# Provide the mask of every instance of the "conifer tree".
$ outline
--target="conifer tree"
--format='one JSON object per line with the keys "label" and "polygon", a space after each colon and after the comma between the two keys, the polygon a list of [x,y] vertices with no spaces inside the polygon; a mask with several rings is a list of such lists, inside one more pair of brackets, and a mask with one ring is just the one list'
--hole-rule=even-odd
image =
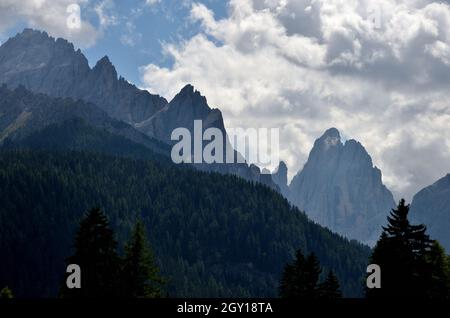
{"label": "conifer tree", "polygon": [[161,285],[163,282],[158,273],[159,270],[155,263],[154,257],[146,237],[145,229],[142,222],[138,221],[135,225],[130,241],[127,244],[125,248],[125,255],[124,266],[122,272],[122,286],[125,297],[140,298],[150,298],[161,297]]}
{"label": "conifer tree", "polygon": [[388,218],[388,226],[383,228],[381,236],[374,249],[371,259],[371,263],[379,265],[382,271],[381,280],[382,288],[367,290],[367,297],[404,297],[421,298],[426,297],[426,288],[429,283],[430,266],[427,264],[426,257],[431,248],[431,241],[429,237],[426,233],[426,227],[423,225],[411,225],[408,219],[409,205],[405,205],[405,200],[402,199],[395,210],[394,208]]}
{"label": "conifer tree", "polygon": [[342,298],[342,293],[340,290],[340,286],[337,278],[333,271],[330,270],[324,282],[322,282],[319,286],[319,292],[320,298],[329,299],[335,299]]}
{"label": "conifer tree", "polygon": [[450,267],[448,261],[444,248],[435,240],[427,257],[427,263],[431,268],[429,284],[428,288],[428,293],[427,297],[431,299],[446,299],[450,298]]}
{"label": "conifer tree", "polygon": [[100,209],[96,208],[89,211],[86,216],[81,222],[76,235],[74,247],[75,253],[67,259],[67,264],[76,264],[80,266],[81,270],[81,289],[69,289],[64,285],[62,292],[62,297],[87,297],[91,298],[98,297],[116,297],[120,295],[118,286],[120,270],[120,259],[116,252],[117,244],[107,218]]}
{"label": "conifer tree", "polygon": [[319,278],[321,271],[320,264],[314,253],[312,253],[305,259],[304,255],[298,250],[294,263],[286,265],[280,282],[279,291],[280,298],[297,298],[312,299],[320,297],[318,286]]}
{"label": "conifer tree", "polygon": [[304,271],[305,262],[306,262],[305,258],[300,249],[299,251],[298,249],[295,260],[293,264],[287,264],[285,267],[280,284],[279,291],[280,297],[285,298],[297,298],[304,294],[304,284],[303,280],[304,276],[302,274]]}
{"label": "conifer tree", "polygon": [[319,261],[315,254],[311,253],[307,258],[305,263],[304,272],[305,289],[306,293],[310,295],[310,296],[306,298],[319,298],[319,293],[318,288],[319,278],[322,271],[320,265]]}

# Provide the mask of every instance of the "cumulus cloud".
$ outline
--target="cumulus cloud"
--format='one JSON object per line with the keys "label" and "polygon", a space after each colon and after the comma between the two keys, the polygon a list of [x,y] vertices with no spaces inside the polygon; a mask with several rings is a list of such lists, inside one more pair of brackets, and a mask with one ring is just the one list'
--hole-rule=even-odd
{"label": "cumulus cloud", "polygon": [[227,127],[281,127],[281,157],[287,161],[292,176],[304,165],[314,140],[328,127],[337,127],[346,135],[363,143],[384,175],[384,180],[397,196],[404,196],[409,199],[418,190],[450,172],[450,92],[447,87],[450,78],[450,6],[446,3],[415,0],[230,0],[229,5],[229,16],[219,20],[209,8],[199,3],[192,4],[190,20],[201,24],[201,32],[180,43],[169,43],[164,46],[165,53],[175,61],[169,68],[152,64],[142,67],[142,80],[149,89],[160,92],[170,98],[186,83],[192,83],[207,96],[211,105],[223,110]]}
{"label": "cumulus cloud", "polygon": [[71,14],[77,14],[74,10],[74,6],[82,10],[88,1],[84,0],[24,0],[20,1],[12,0],[0,0],[0,34],[21,21],[27,23],[29,27],[45,30],[52,35],[56,37],[63,37],[73,42],[78,46],[83,47],[88,47],[93,45],[99,35],[99,31],[92,25],[88,22],[81,19],[80,24],[75,27],[68,22]]}

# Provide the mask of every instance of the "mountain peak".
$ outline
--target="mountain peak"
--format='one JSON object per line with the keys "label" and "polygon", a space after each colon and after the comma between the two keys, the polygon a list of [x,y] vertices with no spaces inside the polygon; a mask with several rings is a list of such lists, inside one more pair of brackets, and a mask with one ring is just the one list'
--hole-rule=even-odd
{"label": "mountain peak", "polygon": [[46,44],[49,42],[54,42],[45,31],[40,31],[29,28],[26,28],[21,32],[10,38],[4,43],[0,46],[3,48],[6,47],[13,48],[18,47],[23,50],[25,47],[29,47],[31,44],[41,46]]}
{"label": "mountain peak", "polygon": [[361,143],[355,140],[349,140],[343,145],[339,131],[335,128],[330,128],[316,141],[307,161],[303,168],[293,179],[289,187],[291,202],[303,210],[315,221],[351,239],[357,239],[372,246],[378,237],[378,231],[384,221],[387,214],[395,204],[392,195],[382,182],[381,170],[373,166],[372,159]]}
{"label": "mountain peak", "polygon": [[280,161],[279,164],[280,165],[276,168],[275,173],[280,173],[280,172],[284,174],[286,171],[286,174],[288,169],[286,163],[284,161]]}
{"label": "mountain peak", "polygon": [[104,56],[95,64],[100,65],[112,65],[112,64],[108,56],[106,55]]}
{"label": "mountain peak", "polygon": [[328,137],[341,138],[339,130],[336,128],[332,127],[325,131],[325,132],[322,137]]}
{"label": "mountain peak", "polygon": [[190,84],[185,85],[181,90],[180,93],[193,93],[194,91],[194,86]]}
{"label": "mountain peak", "polygon": [[322,136],[318,139],[316,141],[314,145],[314,150],[318,149],[319,151],[326,150],[325,151],[331,148],[333,149],[335,148],[343,145],[341,139],[340,132],[335,128],[331,128],[327,130],[326,130]]}
{"label": "mountain peak", "polygon": [[319,140],[324,140],[328,145],[332,145],[334,146],[338,144],[342,144],[341,137],[339,130],[335,128],[331,128],[327,130],[326,130]]}
{"label": "mountain peak", "polygon": [[[186,84],[181,90],[178,95],[185,97],[188,96],[192,96],[204,98],[199,91],[195,89],[193,85],[189,84]],[[206,99],[205,100],[206,102]]]}
{"label": "mountain peak", "polygon": [[24,37],[41,37],[50,38],[47,32],[33,29],[31,28],[25,28],[22,32],[18,33],[15,37],[17,38]]}
{"label": "mountain peak", "polygon": [[205,117],[211,110],[207,102],[207,100],[199,91],[195,90],[191,84],[188,84],[182,88],[180,92],[176,95],[170,103],[172,105],[178,105],[176,106],[185,105],[182,107],[188,107],[192,108],[197,115],[202,114],[201,117]]}
{"label": "mountain peak", "polygon": [[80,49],[75,50],[73,44],[62,38],[55,39],[44,32],[31,29],[26,29],[0,46],[0,84],[5,83],[12,89],[22,84],[30,91],[46,94],[53,97],[69,97],[82,100],[96,105],[107,112],[112,117],[133,124],[140,123],[148,119],[162,109],[168,102],[160,96],[143,91],[123,80],[119,81],[117,72],[108,56],[101,58],[92,69]]}
{"label": "mountain peak", "polygon": [[280,192],[286,197],[288,197],[288,190],[289,192],[288,185],[288,169],[284,161],[280,161],[279,165],[278,166],[272,174],[272,179],[276,185],[280,188]]}
{"label": "mountain peak", "polygon": [[17,42],[27,46],[31,44],[35,44],[41,47],[57,47],[70,50],[75,52],[74,45],[70,42],[65,39],[61,38],[57,38],[50,36],[47,32],[33,29],[29,28],[25,28],[22,32],[17,34],[17,35],[10,39],[13,42]]}
{"label": "mountain peak", "polygon": [[108,56],[105,55],[104,57],[99,60],[96,64],[93,69],[93,71],[103,73],[101,74],[105,74],[108,76],[113,77],[117,80],[117,72],[114,66],[110,60]]}
{"label": "mountain peak", "polygon": [[55,38],[51,36],[46,32],[29,28],[26,28],[21,32],[10,38],[1,46],[2,52],[0,52],[0,57],[8,60],[12,65],[16,64],[27,65],[31,67],[41,68],[45,64],[58,64],[62,65],[69,64],[74,62],[78,64],[77,68],[83,68],[84,71],[88,66],[88,62],[79,49],[75,50],[74,45],[65,39],[61,38]]}
{"label": "mountain peak", "polygon": [[98,60],[94,68],[114,68],[113,64],[112,63],[107,55],[106,55],[99,60]]}

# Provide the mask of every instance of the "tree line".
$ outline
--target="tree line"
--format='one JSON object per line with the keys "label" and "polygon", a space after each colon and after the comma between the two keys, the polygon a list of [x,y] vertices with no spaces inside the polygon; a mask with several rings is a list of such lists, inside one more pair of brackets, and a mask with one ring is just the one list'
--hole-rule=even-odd
{"label": "tree line", "polygon": [[[90,210],[81,222],[75,238],[74,254],[66,260],[68,264],[78,264],[82,269],[82,289],[69,289],[64,285],[60,296],[67,297],[127,297],[136,298],[161,297],[161,288],[164,281],[160,276],[142,222],[137,221],[132,232],[130,240],[126,243],[124,257],[120,257],[117,251],[117,242],[105,214],[98,208]],[[408,219],[409,207],[402,199],[397,207],[392,211],[370,258],[370,263],[379,265],[382,270],[381,288],[366,289],[366,298],[389,298],[393,297],[412,298],[448,298],[450,294],[450,273],[449,258],[437,241],[431,240],[424,225],[411,225]],[[306,256],[299,250],[296,254],[295,260],[285,266],[279,286],[279,294],[281,298],[332,299],[342,298],[339,281],[332,270],[322,277],[323,270],[317,257],[313,252]],[[1,295],[12,295],[10,290],[3,290]]]}
{"label": "tree line", "polygon": [[[135,224],[129,240],[125,245],[123,256],[118,253],[118,245],[106,215],[98,207],[88,211],[85,217],[81,221],[74,240],[74,253],[66,260],[68,264],[77,264],[82,269],[81,280],[81,288],[69,289],[65,280],[62,284],[60,297],[118,297],[141,298],[157,298],[162,296],[164,281],[160,275],[142,222],[138,220]],[[408,220],[409,206],[405,204],[405,200],[401,200],[396,209],[393,209],[370,258],[370,263],[379,265],[382,271],[380,288],[366,289],[366,298],[401,298],[446,299],[450,298],[450,256],[446,255],[441,245],[426,234],[426,225],[412,225]],[[285,266],[279,286],[279,297],[291,299],[337,299],[343,297],[338,279],[331,269],[325,276],[317,257],[312,251],[307,257],[298,249],[294,261]],[[13,298],[13,293],[7,286],[0,291],[0,298]]]}
{"label": "tree line", "polygon": [[306,258],[299,249],[293,263],[287,264],[284,270],[280,284],[279,291],[280,297],[285,298],[323,299],[331,299],[342,298],[342,294],[337,277],[331,269],[325,279],[319,283],[319,279],[322,272],[319,261],[314,253],[310,253]]}
{"label": "tree line", "polygon": [[[408,218],[409,207],[402,198],[396,208],[392,210],[387,219],[387,226],[382,228],[382,233],[369,259],[369,263],[378,265],[381,270],[380,283],[379,288],[365,288],[367,298],[375,298],[392,299],[396,298],[421,299],[450,299],[450,256],[445,255],[445,250],[436,240],[432,240],[426,232],[426,226],[422,224],[418,225],[411,224]],[[285,298],[296,298],[311,299],[328,298],[336,299],[342,296],[339,290],[339,282],[331,270],[323,283],[318,283],[321,271],[319,262],[314,254],[310,254],[306,259],[299,249],[292,264],[286,264],[279,286],[279,296]]]}

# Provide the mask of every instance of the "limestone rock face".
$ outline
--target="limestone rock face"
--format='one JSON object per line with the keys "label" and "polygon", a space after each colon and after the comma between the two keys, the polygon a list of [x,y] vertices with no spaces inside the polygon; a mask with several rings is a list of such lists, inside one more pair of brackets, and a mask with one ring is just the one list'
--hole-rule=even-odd
{"label": "limestone rock face", "polygon": [[206,98],[200,94],[200,92],[195,90],[193,86],[188,84],[175,96],[173,100],[153,116],[152,116],[145,121],[136,125],[137,128],[149,135],[157,136],[162,140],[168,143],[172,142],[170,137],[173,130],[180,127],[186,128],[193,133],[195,120],[202,120],[202,125],[204,130],[211,127],[219,128],[224,135],[225,129],[221,112],[217,109],[211,109],[208,104]]}
{"label": "limestone rock face", "polygon": [[107,113],[93,104],[87,103],[80,100],[74,101],[68,98],[52,98],[47,95],[34,93],[20,86],[13,90],[9,90],[4,84],[0,88],[0,145],[7,140],[14,142],[18,141],[40,131],[49,126],[55,124],[63,124],[75,120],[81,120],[84,124],[101,130],[105,130],[115,135],[121,136],[131,141],[145,146],[154,152],[162,155],[169,153],[169,147],[157,140],[150,138],[130,125],[121,121],[109,117]]}
{"label": "limestone rock face", "polygon": [[412,223],[416,223],[425,224],[432,239],[438,240],[444,247],[448,253],[450,250],[450,236],[449,232],[450,226],[450,174],[447,175],[431,185],[421,190],[415,195],[411,204],[410,213],[410,219]]}
{"label": "limestone rock face", "polygon": [[11,88],[15,88],[21,85],[32,91],[46,94],[53,97],[68,97],[85,101],[96,105],[108,113],[112,117],[133,125],[146,119],[162,109],[167,103],[165,99],[157,95],[153,95],[134,86],[118,76],[115,68],[106,56],[97,62],[94,68],[90,68],[87,60],[80,50],[75,51],[73,44],[63,39],[55,39],[42,32],[29,29],[25,29],[23,32],[5,42],[0,48],[0,83],[5,83]]}
{"label": "limestone rock face", "polygon": [[307,213],[313,220],[350,239],[355,239],[373,246],[381,233],[381,226],[385,224],[387,216],[395,204],[392,194],[382,183],[381,171],[373,165],[371,157],[360,143],[354,140],[349,140],[343,143],[338,129],[332,128],[325,132],[323,136],[317,139],[304,167],[293,179],[289,187],[291,202]]}

